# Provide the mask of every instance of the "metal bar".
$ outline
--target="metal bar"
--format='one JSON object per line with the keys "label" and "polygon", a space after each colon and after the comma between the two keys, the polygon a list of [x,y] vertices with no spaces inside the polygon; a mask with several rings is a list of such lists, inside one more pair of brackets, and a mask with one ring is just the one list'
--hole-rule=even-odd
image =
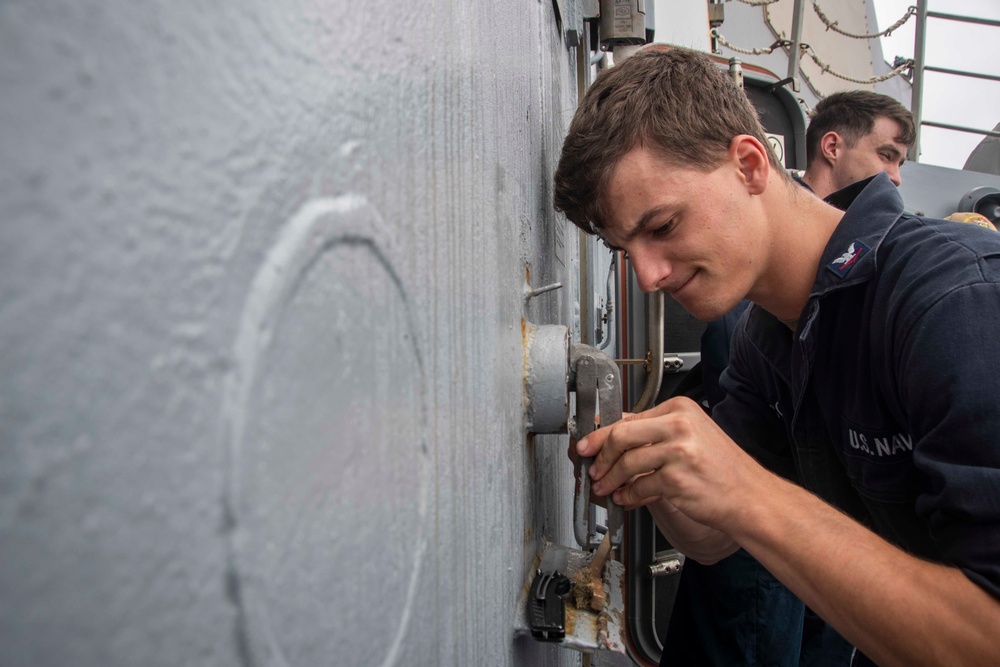
{"label": "metal bar", "polygon": [[[591,341],[589,330],[590,296],[591,290],[589,284],[590,252],[590,236],[580,228],[578,235],[580,311],[581,342],[587,343]],[[590,61],[590,25],[588,21],[583,21],[581,40],[576,49],[577,63],[577,80],[578,106],[581,105],[588,87],[592,63]]]}
{"label": "metal bar", "polygon": [[[647,343],[649,358],[655,360],[662,360],[664,345],[664,295],[661,291],[647,294]],[[663,363],[653,363],[648,370],[642,393],[632,409],[633,412],[641,412],[652,407],[660,389],[664,372]]]}
{"label": "metal bar", "polygon": [[921,121],[924,126],[935,127],[952,130],[1000,138],[1000,132],[989,130],[985,130],[936,122],[932,121]]}
{"label": "metal bar", "polygon": [[[631,314],[629,306],[629,299],[630,291],[628,262],[622,251],[616,251],[615,268],[615,301],[617,314],[616,321],[616,339],[615,356],[626,357],[631,353],[633,345],[629,338],[629,331]],[[629,382],[623,381],[622,386],[623,406],[631,405]]]}
{"label": "metal bar", "polygon": [[956,70],[924,65],[924,72],[936,72],[941,73],[975,78],[996,81],[1000,81],[1000,76],[987,74]]}
{"label": "metal bar", "polygon": [[617,253],[611,253],[611,260],[605,286],[606,290],[606,307],[604,321],[601,328],[603,339],[597,347],[601,352],[611,348],[610,354],[614,354],[614,348],[611,347],[611,343],[615,340],[615,333],[616,327],[615,322],[616,312],[614,292],[614,283],[616,271],[616,267]]}
{"label": "metal bar", "polygon": [[[621,376],[618,368],[612,359],[605,356],[597,357],[598,392],[600,412],[600,423],[603,428],[621,420],[622,411]],[[617,547],[621,545],[624,516],[622,507],[614,503],[609,496],[606,501],[608,517],[608,532],[610,543]]]}
{"label": "metal bar", "polygon": [[1000,27],[1000,20],[977,17],[973,17],[936,12],[927,12],[926,16],[930,18],[936,18],[984,25],[996,27]]}
{"label": "metal bar", "polygon": [[802,31],[804,13],[803,8],[804,0],[795,0],[793,8],[792,29],[792,34],[790,50],[788,55],[789,59],[787,78],[792,79],[792,86],[794,91],[799,92],[798,78],[799,74],[799,54]]}
{"label": "metal bar", "polygon": [[708,0],[708,13],[709,25],[710,47],[711,53],[716,54],[720,54],[716,29],[724,23],[724,7],[723,0]]}
{"label": "metal bar", "polygon": [[912,75],[911,104],[911,112],[913,116],[915,125],[915,140],[909,151],[908,160],[918,163],[920,152],[920,137],[922,121],[922,96],[924,69],[926,30],[925,26],[927,15],[927,0],[917,0],[917,8],[914,52],[914,63]]}
{"label": "metal bar", "polygon": [[[576,371],[576,388],[577,408],[575,436],[578,441],[594,432],[598,401],[598,384],[594,359],[586,355],[582,355],[572,363]],[[578,544],[585,549],[589,548],[593,529],[590,510],[591,490],[591,482],[588,470],[593,458],[580,457],[577,461],[575,473],[576,483],[574,498],[574,534]]]}
{"label": "metal bar", "polygon": [[587,344],[593,344],[593,335],[591,331],[590,316],[592,309],[592,292],[589,280],[591,236],[580,228],[578,236],[579,268],[579,292],[580,308],[579,312],[581,337],[581,342]]}

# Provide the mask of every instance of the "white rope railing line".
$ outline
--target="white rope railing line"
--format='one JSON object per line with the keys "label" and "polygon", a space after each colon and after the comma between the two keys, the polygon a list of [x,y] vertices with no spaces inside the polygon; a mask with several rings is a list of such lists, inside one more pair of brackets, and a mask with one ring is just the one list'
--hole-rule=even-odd
{"label": "white rope railing line", "polygon": [[871,77],[867,79],[861,79],[848,76],[837,72],[819,58],[811,48],[805,45],[801,52],[808,54],[813,61],[823,72],[849,82],[865,85],[886,81],[901,74],[905,70],[910,68],[914,65],[912,60],[906,60],[890,71],[884,74]]}
{"label": "white rope railing line", "polygon": [[870,34],[857,34],[848,32],[838,27],[838,22],[830,20],[821,9],[817,0],[813,0],[812,3],[814,10],[820,19],[826,26],[828,30],[832,30],[837,33],[855,39],[872,39],[884,36],[888,36],[894,31],[906,23],[910,17],[916,15],[918,9],[914,6],[910,6],[902,17],[893,24],[881,32]]}
{"label": "white rope railing line", "polygon": [[717,39],[720,44],[733,51],[748,55],[765,55],[771,53],[784,43],[780,40],[770,47],[764,48],[752,48],[748,49],[734,45],[727,40],[717,29],[713,29],[710,34]]}
{"label": "white rope railing line", "polygon": [[[914,62],[909,59],[903,61],[889,72],[865,79],[856,78],[837,72],[828,64],[822,61],[809,44],[800,44],[799,58],[807,54],[823,72],[849,82],[865,85],[882,82],[899,75],[906,70],[912,68]],[[718,40],[719,44],[737,53],[748,55],[767,55],[773,53],[777,48],[790,47],[793,43],[788,40],[779,40],[769,47],[761,48],[746,48],[735,45],[728,41],[718,29],[711,30],[712,36]]]}

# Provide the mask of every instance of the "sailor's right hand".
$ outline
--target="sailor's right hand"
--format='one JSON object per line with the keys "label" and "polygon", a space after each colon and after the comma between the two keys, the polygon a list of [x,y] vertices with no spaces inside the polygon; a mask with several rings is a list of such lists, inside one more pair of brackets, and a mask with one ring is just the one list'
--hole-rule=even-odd
{"label": "sailor's right hand", "polygon": [[[577,450],[578,440],[571,434],[569,438],[569,442],[567,452],[567,456],[575,467],[578,465],[579,457]],[[624,412],[620,421],[623,422],[629,421],[636,418],[638,414]],[[595,428],[600,428],[600,423],[598,418],[595,418]]]}
{"label": "sailor's right hand", "polygon": [[630,419],[596,431],[577,443],[578,454],[595,458],[590,468],[596,495],[612,495],[615,502],[629,509],[665,500],[695,522],[725,531],[737,516],[751,489],[765,489],[767,472],[739,447],[695,402],[683,397],[676,397]]}

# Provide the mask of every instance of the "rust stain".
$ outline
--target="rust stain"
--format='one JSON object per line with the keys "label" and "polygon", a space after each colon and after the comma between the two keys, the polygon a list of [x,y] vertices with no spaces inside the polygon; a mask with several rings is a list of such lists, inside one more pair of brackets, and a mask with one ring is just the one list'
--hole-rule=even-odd
{"label": "rust stain", "polygon": [[598,626],[597,638],[599,646],[607,647],[610,646],[608,627],[608,615],[604,613],[599,614],[597,628]]}
{"label": "rust stain", "polygon": [[576,611],[569,606],[568,606],[564,600],[565,616],[565,630],[567,635],[575,635],[576,619],[577,616]]}
{"label": "rust stain", "polygon": [[567,634],[571,634],[579,636],[592,635],[596,635],[598,625],[597,616],[594,612],[589,612],[577,609],[572,605],[565,605],[565,622]]}
{"label": "rust stain", "polygon": [[522,424],[526,431],[529,417],[529,378],[530,356],[531,341],[529,340],[531,328],[526,320],[522,315],[521,320],[522,342],[522,403],[523,419]]}
{"label": "rust stain", "polygon": [[[530,325],[523,316],[521,319],[522,343],[522,377],[524,397],[527,398],[527,387],[530,363],[530,359],[531,339],[533,335],[534,327]],[[525,410],[527,406],[525,403]]]}
{"label": "rust stain", "polygon": [[580,609],[589,609],[593,593],[589,572],[585,567],[572,573],[570,577],[573,584],[573,594],[576,607]]}

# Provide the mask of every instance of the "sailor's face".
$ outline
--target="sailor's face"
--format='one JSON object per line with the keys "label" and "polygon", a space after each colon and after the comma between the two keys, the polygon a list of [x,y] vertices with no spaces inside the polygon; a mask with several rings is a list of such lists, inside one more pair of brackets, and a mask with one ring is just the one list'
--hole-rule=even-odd
{"label": "sailor's face", "polygon": [[737,166],[729,158],[713,171],[705,172],[693,168],[673,166],[640,146],[622,157],[610,177],[605,203],[610,216],[606,228],[600,231],[610,246],[627,251],[641,289],[646,292],[660,291],[670,295],[699,320],[708,321],[721,317],[750,293],[764,262],[764,233],[749,201],[750,196],[740,180]]}
{"label": "sailor's face", "polygon": [[872,131],[863,137],[852,147],[844,144],[843,153],[839,156],[833,168],[834,187],[838,190],[884,171],[895,185],[899,186],[901,182],[900,169],[905,160],[907,147],[894,139],[900,134],[900,126],[896,121],[885,117],[877,117]]}

